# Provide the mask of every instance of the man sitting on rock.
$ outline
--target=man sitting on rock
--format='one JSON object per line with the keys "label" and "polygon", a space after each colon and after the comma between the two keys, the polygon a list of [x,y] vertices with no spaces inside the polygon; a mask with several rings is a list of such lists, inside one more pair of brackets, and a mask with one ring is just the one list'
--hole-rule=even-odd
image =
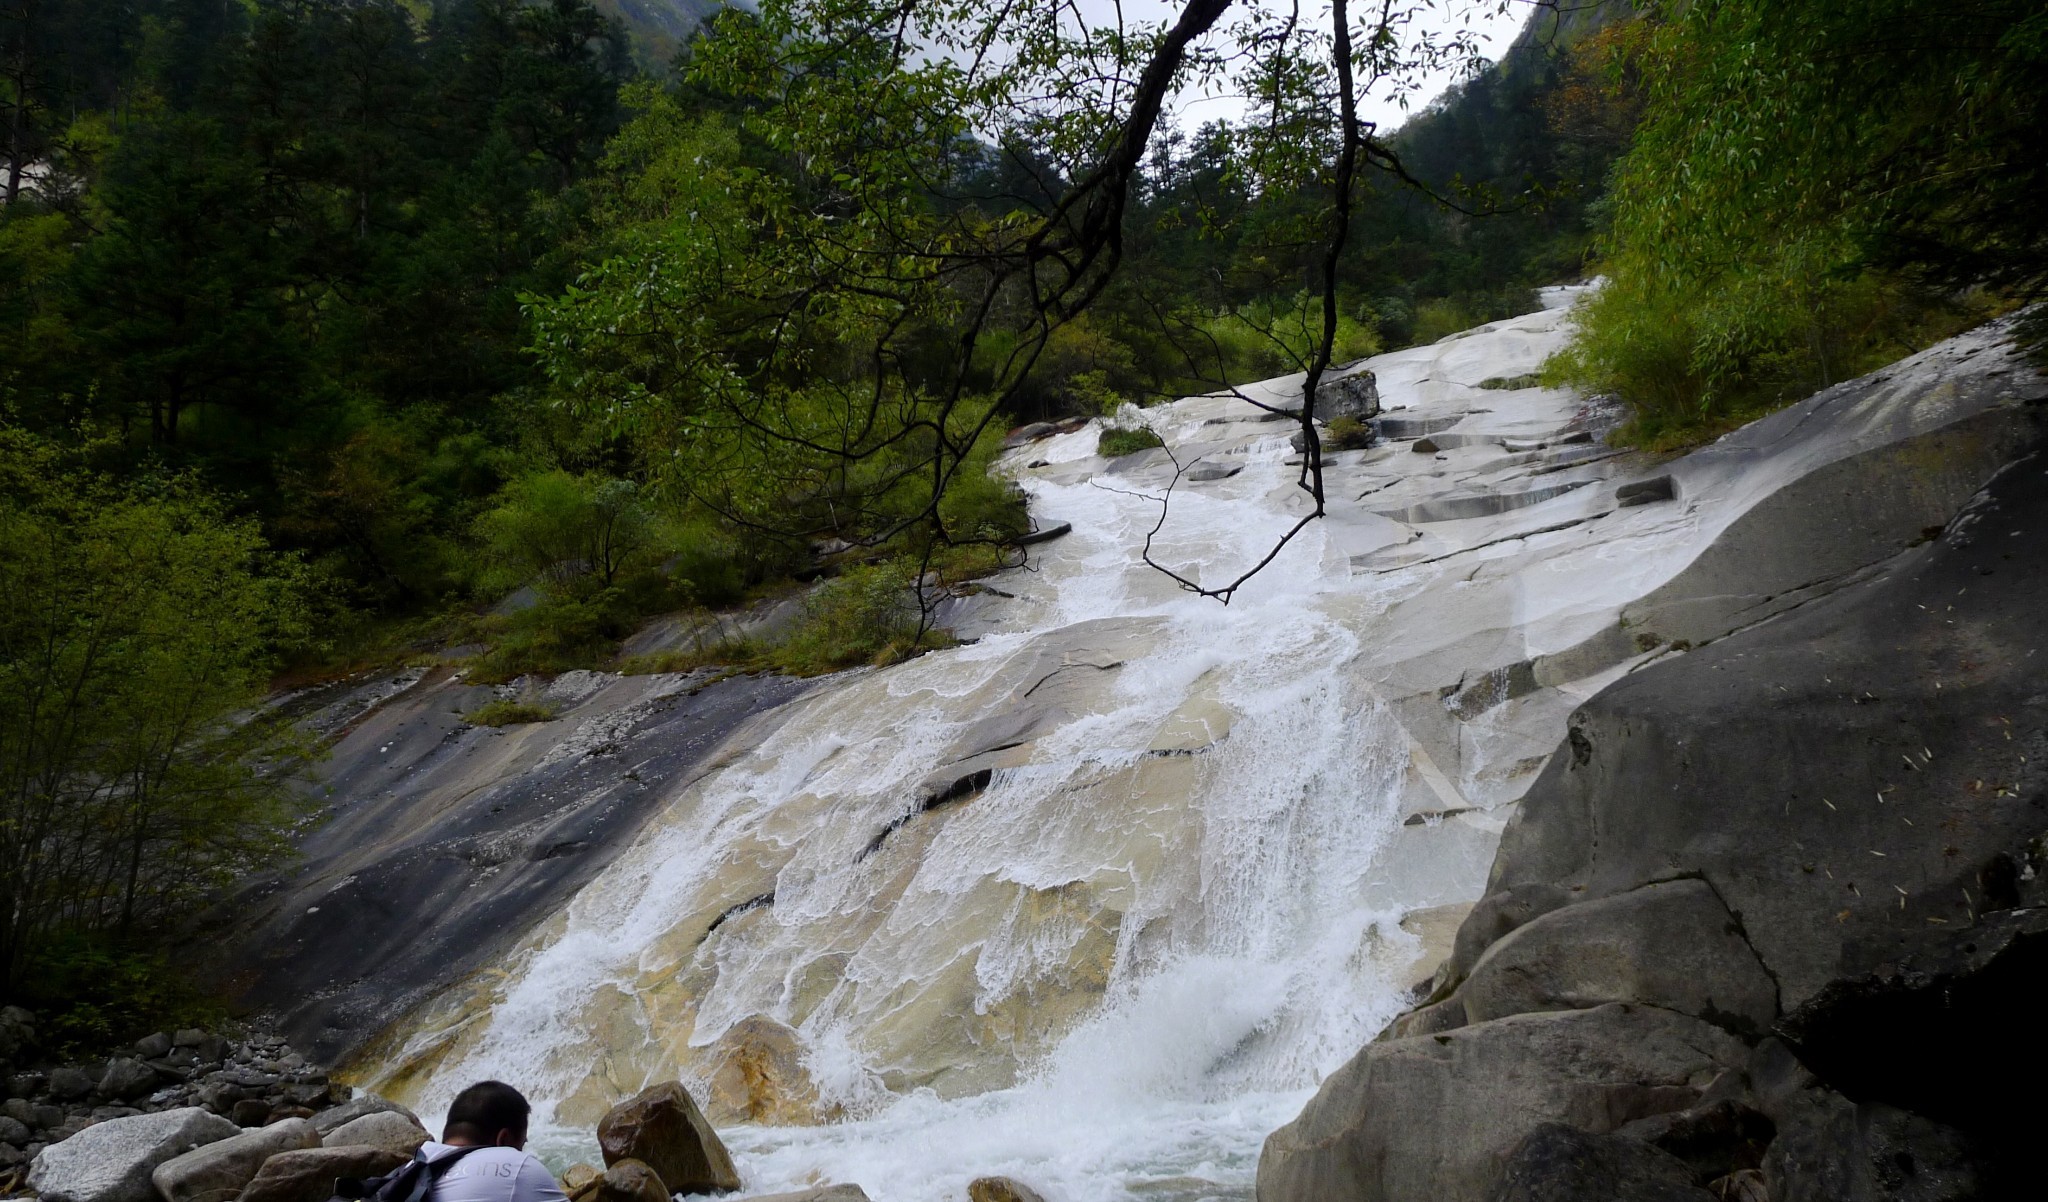
{"label": "man sitting on rock", "polygon": [[466,1088],[451,1104],[440,1143],[426,1142],[418,1153],[430,1166],[447,1158],[460,1157],[438,1174],[430,1194],[430,1202],[565,1202],[565,1197],[552,1175],[535,1156],[524,1151],[531,1106],[519,1091],[499,1081],[483,1081]]}

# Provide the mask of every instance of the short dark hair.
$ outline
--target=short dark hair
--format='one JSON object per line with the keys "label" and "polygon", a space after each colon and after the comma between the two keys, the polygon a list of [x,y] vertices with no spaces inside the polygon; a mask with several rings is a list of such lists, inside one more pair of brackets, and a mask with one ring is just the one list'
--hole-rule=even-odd
{"label": "short dark hair", "polygon": [[510,1085],[492,1079],[471,1085],[460,1093],[450,1105],[443,1135],[444,1141],[451,1137],[477,1141],[492,1141],[503,1130],[525,1133],[531,1107],[521,1093]]}

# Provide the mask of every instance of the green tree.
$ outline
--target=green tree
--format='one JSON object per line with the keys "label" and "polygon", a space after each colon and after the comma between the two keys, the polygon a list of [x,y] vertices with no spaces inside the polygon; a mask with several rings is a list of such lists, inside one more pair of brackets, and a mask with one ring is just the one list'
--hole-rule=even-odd
{"label": "green tree", "polygon": [[176,918],[191,900],[280,854],[294,808],[278,756],[285,746],[279,729],[252,711],[280,651],[306,635],[303,589],[296,566],[270,555],[252,524],[231,519],[187,478],[161,477],[116,481],[80,464],[79,457],[13,429],[0,430],[0,684],[0,987],[9,987],[50,942],[66,935],[138,936]]}

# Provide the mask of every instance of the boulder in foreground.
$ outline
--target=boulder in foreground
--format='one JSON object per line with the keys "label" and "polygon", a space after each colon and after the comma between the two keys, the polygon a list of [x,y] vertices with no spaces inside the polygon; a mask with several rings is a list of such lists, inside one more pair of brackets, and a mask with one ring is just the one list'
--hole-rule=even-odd
{"label": "boulder in foreground", "polygon": [[428,1132],[408,1114],[393,1111],[382,1111],[355,1118],[328,1132],[323,1143],[330,1147],[373,1146],[410,1158],[429,1138]]}
{"label": "boulder in foreground", "polygon": [[151,1174],[160,1164],[194,1148],[241,1134],[236,1124],[195,1106],[182,1109],[113,1119],[95,1125],[45,1149],[34,1159],[27,1186],[49,1202],[154,1202]]}
{"label": "boulder in foreground", "polygon": [[1485,1202],[1514,1148],[1542,1124],[1560,1120],[1601,1135],[1636,1119],[1693,1106],[1704,1087],[1724,1070],[1745,1064],[1749,1050],[1737,1038],[1706,1022],[1653,1007],[1610,1004],[1593,1009],[1520,1015],[1440,1034],[1370,1044],[1328,1079],[1296,1120],[1268,1137],[1258,1166],[1257,1191],[1261,1199],[1355,1199],[1361,1202]]}
{"label": "boulder in foreground", "polygon": [[239,1202],[327,1202],[333,1195],[336,1178],[368,1178],[386,1175],[403,1166],[409,1158],[368,1144],[342,1147],[320,1147],[284,1152],[270,1157],[240,1195]]}
{"label": "boulder in foreground", "polygon": [[319,1147],[322,1139],[309,1122],[302,1119],[289,1119],[201,1146],[165,1161],[153,1171],[152,1181],[163,1202],[232,1202],[254,1178],[269,1159],[280,1153]]}
{"label": "boulder in foreground", "polygon": [[740,1188],[741,1181],[727,1149],[681,1082],[671,1081],[652,1086],[613,1108],[598,1124],[598,1142],[608,1169],[630,1158],[647,1165],[673,1193],[731,1192]]}

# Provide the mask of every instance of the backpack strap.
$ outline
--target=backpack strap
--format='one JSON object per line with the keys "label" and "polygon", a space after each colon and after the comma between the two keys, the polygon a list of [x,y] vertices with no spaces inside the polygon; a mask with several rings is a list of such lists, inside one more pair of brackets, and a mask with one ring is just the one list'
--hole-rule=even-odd
{"label": "backpack strap", "polygon": [[481,1150],[480,1144],[457,1148],[451,1155],[444,1156],[432,1161],[425,1161],[420,1152],[415,1153],[415,1164],[422,1168],[413,1170],[414,1174],[410,1189],[397,1198],[394,1202],[424,1202],[431,1190],[454,1164],[473,1152]]}
{"label": "backpack strap", "polygon": [[337,1178],[332,1195],[335,1200],[380,1199],[386,1202],[424,1202],[431,1189],[454,1164],[474,1151],[482,1150],[480,1146],[465,1146],[457,1149],[450,1155],[429,1162],[418,1150],[411,1162],[385,1177],[366,1179]]}

